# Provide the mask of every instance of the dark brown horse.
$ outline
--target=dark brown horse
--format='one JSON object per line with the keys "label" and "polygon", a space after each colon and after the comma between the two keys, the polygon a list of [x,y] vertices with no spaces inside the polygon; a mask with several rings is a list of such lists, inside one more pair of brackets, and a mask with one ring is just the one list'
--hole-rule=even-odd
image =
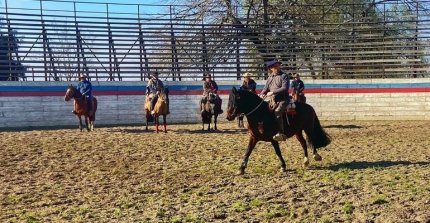
{"label": "dark brown horse", "polygon": [[206,99],[206,103],[203,106],[203,111],[201,112],[202,122],[202,130],[205,130],[205,124],[208,124],[207,128],[207,132],[208,131],[212,130],[211,128],[212,116],[214,117],[214,126],[213,130],[216,130],[217,130],[217,118],[219,114],[224,113],[221,109],[221,100],[217,95],[213,93],[209,93],[209,94]]}
{"label": "dark brown horse", "polygon": [[92,131],[94,130],[94,126],[95,116],[97,109],[97,100],[94,96],[93,99],[93,106],[91,111],[88,111],[85,97],[76,89],[76,87],[69,85],[65,95],[65,101],[69,101],[72,97],[74,100],[74,111],[76,111],[76,115],[79,121],[79,128],[82,132],[82,121],[81,116],[85,116],[85,122],[87,130],[88,131]]}
{"label": "dark brown horse", "polygon": [[155,125],[157,134],[159,131],[159,117],[162,116],[163,120],[164,132],[167,133],[167,127],[166,116],[170,113],[169,111],[168,94],[168,90],[167,88],[159,94],[157,101],[154,106],[154,114],[151,114],[151,97],[146,97],[144,106],[146,121],[146,131],[148,131],[148,122],[153,121]]}
{"label": "dark brown horse", "polygon": [[[286,172],[286,165],[281,153],[278,141],[273,140],[273,136],[276,134],[278,129],[274,112],[269,109],[269,104],[255,94],[246,91],[233,89],[229,97],[227,112],[227,120],[232,121],[239,113],[245,113],[248,123],[249,140],[246,154],[240,167],[240,174],[244,174],[250,156],[258,141],[264,141],[271,142],[281,163],[281,171]],[[296,103],[296,114],[288,117],[288,121],[284,117],[285,134],[289,137],[296,136],[304,151],[304,164],[306,167],[309,163],[308,159],[307,144],[302,131],[306,133],[308,139],[308,143],[313,149],[313,156],[316,161],[319,161],[323,158],[317,153],[317,149],[329,145],[331,141],[330,137],[323,129],[314,110],[310,105],[302,103]]]}

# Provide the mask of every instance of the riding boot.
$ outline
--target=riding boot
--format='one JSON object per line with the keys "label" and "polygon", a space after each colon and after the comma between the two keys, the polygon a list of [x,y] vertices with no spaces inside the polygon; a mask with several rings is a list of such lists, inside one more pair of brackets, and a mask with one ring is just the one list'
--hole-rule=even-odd
{"label": "riding boot", "polygon": [[277,119],[278,127],[278,133],[274,136],[273,137],[274,140],[279,141],[284,141],[288,138],[287,137],[284,133],[284,124],[282,116],[275,118]]}

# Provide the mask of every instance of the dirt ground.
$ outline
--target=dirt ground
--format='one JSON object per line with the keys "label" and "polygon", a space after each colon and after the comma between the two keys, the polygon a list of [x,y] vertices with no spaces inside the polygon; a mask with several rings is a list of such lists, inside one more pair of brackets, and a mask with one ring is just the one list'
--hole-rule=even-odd
{"label": "dirt ground", "polygon": [[251,156],[246,175],[240,177],[236,175],[247,145],[247,134],[245,130],[237,128],[235,122],[219,124],[219,132],[203,133],[199,124],[169,126],[169,133],[145,132],[143,127],[128,127],[96,128],[95,132],[87,133],[72,129],[21,131],[0,131],[0,222],[385,222],[430,222],[430,121],[353,121],[323,121],[322,125],[333,138],[332,144],[319,151],[324,160],[317,162],[312,159],[307,170],[302,167],[303,153],[299,143],[293,138],[281,144],[283,154],[287,161],[288,174],[281,174],[278,160],[270,144],[260,142]]}

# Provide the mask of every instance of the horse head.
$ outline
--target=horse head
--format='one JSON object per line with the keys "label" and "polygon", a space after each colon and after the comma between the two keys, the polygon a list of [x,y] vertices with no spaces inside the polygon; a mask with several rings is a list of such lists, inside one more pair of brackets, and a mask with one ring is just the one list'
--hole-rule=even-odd
{"label": "horse head", "polygon": [[66,102],[67,101],[68,101],[72,98],[78,98],[82,97],[82,95],[77,89],[77,88],[72,85],[69,85],[64,98]]}
{"label": "horse head", "polygon": [[229,95],[228,103],[227,108],[227,114],[226,116],[227,120],[231,121],[235,119],[236,116],[240,113],[238,107],[239,102],[240,104],[240,94],[238,90],[234,87],[233,86],[232,91]]}
{"label": "horse head", "polygon": [[262,105],[267,103],[257,95],[253,93],[246,90],[237,90],[234,86],[231,93],[230,92],[227,108],[227,120],[231,121],[235,119],[239,114],[243,113],[247,116],[252,114],[262,107]]}

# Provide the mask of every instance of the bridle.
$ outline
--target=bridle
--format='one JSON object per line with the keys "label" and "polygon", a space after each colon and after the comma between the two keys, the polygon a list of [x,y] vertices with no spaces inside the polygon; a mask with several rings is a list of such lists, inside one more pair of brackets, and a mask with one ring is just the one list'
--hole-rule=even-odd
{"label": "bridle", "polygon": [[[249,112],[244,114],[246,115],[244,116],[248,116],[250,115],[259,109],[264,102],[264,100],[260,100],[262,101],[254,108]],[[236,117],[238,115],[237,108],[237,104],[236,99],[233,107],[234,108],[233,113]],[[236,95],[234,96],[238,97],[240,96]]]}

